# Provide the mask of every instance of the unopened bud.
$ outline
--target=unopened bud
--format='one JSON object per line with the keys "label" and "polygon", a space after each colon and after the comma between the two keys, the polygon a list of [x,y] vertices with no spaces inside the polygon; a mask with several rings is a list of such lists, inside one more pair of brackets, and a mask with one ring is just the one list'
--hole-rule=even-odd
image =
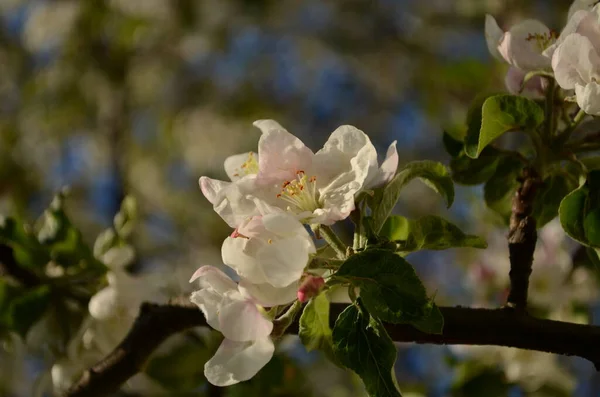
{"label": "unopened bud", "polygon": [[311,298],[319,294],[323,287],[325,283],[324,279],[319,276],[308,275],[302,282],[297,292],[297,297],[300,302],[306,302]]}

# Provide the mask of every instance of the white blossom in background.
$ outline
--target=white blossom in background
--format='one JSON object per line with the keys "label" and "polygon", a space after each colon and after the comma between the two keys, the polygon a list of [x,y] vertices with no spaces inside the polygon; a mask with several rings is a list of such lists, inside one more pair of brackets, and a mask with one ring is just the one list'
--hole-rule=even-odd
{"label": "white blossom in background", "polygon": [[70,32],[76,21],[80,11],[80,4],[78,1],[69,0],[58,2],[36,2],[32,4],[30,12],[25,24],[23,32],[23,42],[28,49],[36,52],[49,49],[59,45]]}
{"label": "white blossom in background", "polygon": [[[268,286],[246,288],[243,281],[237,284],[223,272],[215,267],[209,266],[203,266],[196,271],[189,282],[199,280],[200,290],[193,292],[190,299],[202,310],[208,324],[216,330],[222,333],[225,338],[213,357],[205,363],[204,372],[208,381],[217,386],[226,386],[250,379],[271,360],[274,352],[274,344],[270,337],[273,327],[272,321],[268,318],[262,305],[269,306],[280,304],[282,295],[274,292],[272,287]],[[263,287],[267,289],[262,294],[260,302],[250,293],[260,291]],[[295,289],[293,289],[290,301],[295,298]],[[269,297],[274,299],[269,303]]]}
{"label": "white blossom in background", "polygon": [[299,280],[309,260],[309,256],[315,253],[316,249],[312,238],[301,223],[291,215],[284,213],[276,213],[252,217],[237,228],[233,234],[224,241],[222,248],[223,263],[234,269],[239,276],[255,284],[267,283],[279,288],[285,287]]}
{"label": "white blossom in background", "polygon": [[375,148],[366,134],[353,126],[341,126],[333,132],[322,149],[315,154],[299,140],[273,120],[259,120],[254,123],[262,132],[257,152],[232,156],[225,161],[225,169],[232,182],[215,180],[207,177],[200,178],[200,186],[204,195],[213,205],[216,212],[233,228],[238,226],[248,217],[264,214],[265,210],[273,212],[290,212],[304,223],[330,225],[347,217],[354,208],[354,196],[364,188],[381,185],[393,177],[398,163],[395,141],[389,148],[386,158],[379,168]]}

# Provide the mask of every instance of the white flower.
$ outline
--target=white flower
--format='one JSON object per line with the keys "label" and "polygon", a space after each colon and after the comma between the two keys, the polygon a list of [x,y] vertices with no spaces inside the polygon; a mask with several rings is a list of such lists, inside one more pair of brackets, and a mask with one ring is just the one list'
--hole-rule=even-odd
{"label": "white flower", "polygon": [[309,255],[314,254],[316,250],[312,239],[302,224],[292,216],[285,213],[277,213],[254,217],[243,224],[229,237],[223,242],[222,253],[223,262],[235,270],[243,278],[254,284],[268,283],[275,287],[285,287],[299,280],[309,260]]}
{"label": "white flower", "polygon": [[199,180],[202,191],[215,209],[232,228],[239,226],[240,220],[269,211],[288,211],[305,223],[330,225],[347,217],[354,208],[354,197],[361,189],[380,185],[390,180],[396,171],[398,160],[394,142],[390,147],[381,168],[378,167],[376,150],[365,133],[351,126],[341,126],[333,132],[322,149],[315,154],[298,139],[273,120],[259,120],[253,124],[263,131],[258,146],[258,154],[236,155],[226,159],[225,168],[232,182],[219,181],[204,177]]}
{"label": "white flower", "polygon": [[505,77],[505,84],[508,91],[512,94],[521,94],[527,97],[534,98],[542,98],[544,95],[547,88],[547,80],[540,76],[535,76],[531,78],[523,85],[524,79],[527,73],[511,65],[508,70]]}
{"label": "white flower", "polygon": [[573,15],[578,11],[582,10],[587,11],[591,11],[598,2],[598,0],[574,0],[569,9],[568,13],[567,20],[570,20]]}
{"label": "white flower", "polygon": [[491,54],[498,59],[502,59],[511,65],[525,71],[544,69],[550,67],[550,58],[542,53],[556,40],[556,35],[540,21],[529,19],[521,22],[511,27],[509,31],[505,32],[501,30],[493,16],[487,14],[485,24],[485,34],[488,47]]}
{"label": "white flower", "polygon": [[574,13],[564,30],[556,46],[552,48],[552,65],[557,83],[565,90],[574,89],[577,103],[586,113],[593,115],[600,115],[600,87],[598,83],[600,79],[600,28],[599,17],[597,13],[599,7],[595,7],[596,12],[578,11]]}
{"label": "white flower", "polygon": [[[242,283],[238,285],[217,268],[209,266],[202,266],[192,277],[190,281],[199,280],[201,289],[192,293],[190,300],[202,310],[206,318],[207,323],[216,330],[221,332],[225,338],[216,353],[204,366],[206,379],[211,383],[218,386],[226,386],[250,379],[265,365],[271,360],[274,350],[274,345],[270,337],[274,324],[264,315],[264,310],[259,303],[249,292],[261,291],[261,287],[254,286],[250,289],[244,287]],[[265,286],[268,290],[262,295],[263,300],[273,296],[280,300],[280,294],[274,294],[271,286]],[[290,293],[295,296],[295,287]]]}

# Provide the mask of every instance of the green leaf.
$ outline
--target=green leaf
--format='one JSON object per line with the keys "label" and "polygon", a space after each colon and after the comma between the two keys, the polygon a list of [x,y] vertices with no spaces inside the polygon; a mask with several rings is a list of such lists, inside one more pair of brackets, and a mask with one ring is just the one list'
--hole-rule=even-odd
{"label": "green leaf", "polygon": [[559,216],[562,227],[569,236],[584,245],[596,248],[600,248],[600,170],[592,170],[588,175],[587,181],[582,185],[567,195],[561,202],[559,210]]}
{"label": "green leaf", "polygon": [[43,315],[50,303],[51,299],[51,292],[49,286],[44,285],[39,287],[28,290],[13,299],[10,303],[8,317],[10,327],[12,328],[24,338],[28,331]]}
{"label": "green leaf", "polygon": [[457,183],[464,185],[477,185],[485,182],[490,179],[496,170],[499,160],[503,155],[496,149],[492,147],[486,147],[478,158],[473,159],[466,155],[464,151],[450,161],[450,168],[452,172],[452,179]]}
{"label": "green leaf", "polygon": [[23,225],[19,224],[12,218],[5,218],[0,221],[0,242],[3,242],[12,248],[15,261],[20,265],[32,269],[40,268],[46,265],[50,260],[50,255],[46,248],[40,244],[36,237],[32,234],[30,230]]}
{"label": "green leaf", "polygon": [[429,215],[416,220],[410,220],[401,216],[390,216],[384,225],[380,235],[399,244],[397,252],[411,252],[424,249],[437,250],[441,250],[458,247],[487,248],[486,240],[474,235],[468,235],[462,232],[457,226],[446,220],[437,216]]}
{"label": "green leaf", "polygon": [[454,188],[452,180],[447,169],[443,164],[431,161],[417,161],[409,163],[401,170],[396,175],[385,187],[375,190],[375,195],[369,199],[369,205],[372,211],[371,222],[371,228],[373,233],[377,234],[392,211],[398,200],[403,187],[415,178],[419,178],[427,185],[440,194],[446,201],[449,208],[454,200]]}
{"label": "green leaf", "polygon": [[133,196],[127,196],[122,200],[120,211],[115,215],[114,220],[114,227],[120,238],[124,239],[128,238],[132,232],[136,222],[138,213],[137,202]]}
{"label": "green leaf", "polygon": [[430,315],[431,307],[424,287],[411,265],[405,260],[391,251],[380,249],[370,249],[354,255],[347,259],[334,276],[334,279],[348,282],[355,286],[360,287],[360,296],[364,304],[372,315],[386,322],[395,323],[408,323]]}
{"label": "green leaf", "polygon": [[583,163],[588,170],[595,170],[600,169],[600,157],[584,157],[580,159],[579,159],[581,163]]}
{"label": "green leaf", "polygon": [[18,296],[21,293],[22,289],[16,286],[4,279],[0,279],[0,324],[10,325],[10,312],[9,314],[10,305],[14,298]]}
{"label": "green leaf", "polygon": [[544,112],[542,108],[533,101],[521,96],[507,95],[498,95],[487,98],[483,104],[482,109],[481,127],[477,128],[476,123],[470,124],[465,141],[465,151],[471,158],[477,158],[486,146],[506,132],[514,130],[533,130],[543,123],[544,119]]}
{"label": "green leaf", "polygon": [[550,176],[543,181],[543,185],[540,187],[535,199],[534,202],[532,214],[536,220],[536,225],[539,229],[559,215],[558,212],[560,204],[564,197],[577,187],[572,180],[565,175],[560,174]]}
{"label": "green leaf", "polygon": [[523,167],[523,163],[514,157],[503,157],[499,162],[494,175],[488,180],[484,186],[484,198],[487,206],[501,216],[507,221],[511,214],[512,200],[515,192],[519,185],[518,179],[522,172]]}
{"label": "green leaf", "polygon": [[317,349],[331,352],[331,330],[329,324],[329,313],[330,305],[326,294],[323,293],[311,299],[305,307],[300,319],[299,326],[299,337],[308,352]]}
{"label": "green leaf", "polygon": [[364,382],[368,394],[372,397],[401,397],[393,370],[397,354],[395,346],[381,323],[362,310],[358,309],[354,304],[344,310],[337,319],[332,335],[334,352],[341,364],[357,373]]}
{"label": "green leaf", "polygon": [[463,142],[459,140],[454,137],[448,132],[444,131],[443,136],[443,143],[446,150],[449,155],[454,158],[460,154],[464,146]]}

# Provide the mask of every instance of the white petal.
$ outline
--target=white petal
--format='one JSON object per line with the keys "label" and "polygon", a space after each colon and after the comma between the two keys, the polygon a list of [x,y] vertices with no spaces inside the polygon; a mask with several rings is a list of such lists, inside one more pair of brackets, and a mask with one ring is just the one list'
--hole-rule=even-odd
{"label": "white petal", "polygon": [[573,13],[573,15],[569,17],[568,21],[555,43],[548,47],[543,53],[544,56],[551,58],[558,47],[568,36],[574,33],[578,33],[579,27],[583,20],[590,18],[595,19],[594,14],[586,10],[581,10]]}
{"label": "white petal", "polygon": [[244,153],[231,156],[226,159],[224,163],[224,167],[227,174],[229,178],[233,181],[238,180],[250,172],[242,166],[249,161],[249,159],[253,157],[256,161],[257,154],[252,152],[249,153]]}
{"label": "white petal", "polygon": [[197,279],[199,279],[200,288],[209,288],[221,295],[234,290],[237,290],[237,284],[221,270],[213,266],[202,266],[195,272],[190,280],[191,283]]}
{"label": "white petal", "polygon": [[[260,184],[270,184],[274,182],[278,182],[295,179],[297,171],[306,170],[311,166],[313,153],[302,141],[279,126],[276,122],[262,120],[254,123],[264,132],[259,140],[258,149],[258,157],[259,168],[258,179]],[[264,127],[268,123],[268,128]]]}
{"label": "white petal", "polygon": [[197,305],[203,313],[208,324],[215,330],[220,331],[220,325],[218,319],[218,315],[223,297],[212,290],[202,289],[203,290],[196,291],[191,294],[190,301]]}
{"label": "white petal", "polygon": [[205,177],[200,177],[200,186],[203,193],[208,200],[213,204],[213,208],[227,223],[230,227],[235,228],[241,224],[245,219],[259,214],[254,202],[249,196],[255,189],[255,175],[247,175],[234,183],[221,181]]}
{"label": "white petal", "polygon": [[310,238],[308,233],[300,221],[299,221],[292,215],[285,213],[278,213],[274,214],[265,215],[262,219],[263,224],[265,229],[279,236],[305,236],[306,238]]}
{"label": "white petal", "polygon": [[101,260],[104,264],[112,269],[122,269],[132,263],[135,257],[135,251],[131,246],[127,245],[126,246],[114,247],[110,249],[102,255]]}
{"label": "white petal", "polygon": [[221,249],[223,263],[235,270],[239,276],[247,279],[253,283],[261,284],[268,281],[263,271],[261,264],[257,258],[258,252],[265,243],[257,239],[247,239],[239,237],[237,238],[227,237],[224,242]]}
{"label": "white petal", "polygon": [[574,0],[569,9],[568,13],[567,20],[570,20],[575,13],[580,10],[591,11],[593,7],[598,1],[599,0]]}
{"label": "white petal", "polygon": [[119,304],[119,296],[116,288],[110,286],[101,290],[91,298],[88,305],[88,309],[92,317],[101,320],[107,319],[115,315]]}
{"label": "white petal", "polygon": [[587,113],[596,116],[600,115],[600,86],[597,82],[593,82],[584,86],[576,85],[575,89],[577,100],[578,105]]}
{"label": "white petal", "polygon": [[502,59],[502,56],[498,50],[498,46],[504,34],[504,33],[498,25],[494,17],[486,13],[485,26],[485,35],[486,41],[490,54],[494,57],[498,59]]}
{"label": "white petal", "polygon": [[211,384],[222,387],[232,385],[252,378],[263,367],[269,362],[273,355],[274,351],[274,345],[270,338],[268,337],[252,342],[236,342],[225,339],[221,344],[214,356],[205,364],[204,371],[206,378]]}
{"label": "white petal", "polygon": [[508,91],[512,94],[521,94],[528,97],[535,98],[539,98],[544,96],[546,80],[540,76],[536,76],[528,80],[524,87],[522,87],[526,73],[520,69],[513,66],[510,66],[505,77],[505,84]]}
{"label": "white petal", "polygon": [[257,120],[252,124],[256,127],[260,129],[263,134],[271,130],[285,130],[277,121],[270,119],[263,119],[261,120]]}
{"label": "white petal", "polygon": [[598,74],[600,63],[600,58],[588,39],[576,33],[568,36],[556,50],[553,56],[552,63],[556,80],[563,89],[573,89],[577,85],[586,85],[594,77]]}
{"label": "white petal", "polygon": [[240,295],[238,294],[231,299],[223,304],[220,308],[218,317],[220,330],[227,339],[243,342],[256,340],[270,335],[273,328],[273,323],[264,316],[259,310],[255,303],[245,300],[239,300]]}
{"label": "white petal", "polygon": [[290,303],[296,299],[296,295],[299,284],[295,282],[283,288],[276,288],[269,284],[253,284],[243,279],[239,282],[239,289],[242,295],[256,302],[265,307],[271,307],[279,305],[284,305]]}
{"label": "white petal", "polygon": [[512,27],[503,37],[498,48],[499,52],[508,63],[521,69],[526,71],[542,69],[550,66],[550,59],[541,54],[545,48],[539,46],[537,40],[532,40],[530,35],[539,35],[549,37],[551,32],[544,24],[536,20],[529,19],[522,22]]}
{"label": "white petal", "polygon": [[279,288],[284,287],[299,279],[308,263],[310,253],[314,253],[314,245],[301,238],[284,238],[263,246],[259,252],[257,258],[262,267],[267,283]]}
{"label": "white petal", "polygon": [[389,147],[387,151],[386,156],[383,162],[377,172],[372,178],[368,177],[363,189],[370,189],[379,187],[384,185],[391,181],[395,175],[398,167],[399,159],[398,153],[396,147],[397,141],[394,141]]}

